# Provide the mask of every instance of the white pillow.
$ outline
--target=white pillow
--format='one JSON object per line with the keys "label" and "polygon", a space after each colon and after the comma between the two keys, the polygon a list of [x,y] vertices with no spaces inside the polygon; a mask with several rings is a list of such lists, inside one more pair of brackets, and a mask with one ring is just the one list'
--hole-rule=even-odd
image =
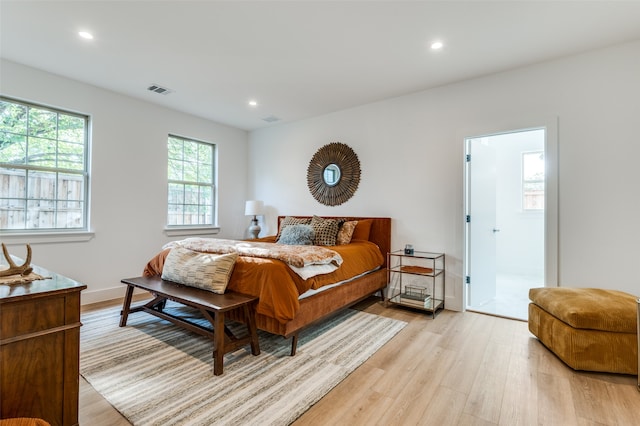
{"label": "white pillow", "polygon": [[237,258],[237,253],[223,254],[202,253],[193,251],[182,247],[176,247],[171,249],[165,261],[161,278],[165,280],[214,292],[221,295],[225,292]]}

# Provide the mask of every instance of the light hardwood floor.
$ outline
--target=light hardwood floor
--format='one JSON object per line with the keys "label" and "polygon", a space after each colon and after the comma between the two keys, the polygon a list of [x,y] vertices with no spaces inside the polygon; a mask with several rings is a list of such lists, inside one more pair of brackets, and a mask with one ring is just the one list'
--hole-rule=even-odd
{"label": "light hardwood floor", "polygon": [[[361,310],[406,321],[409,325],[296,421],[293,426],[314,425],[541,425],[640,425],[640,393],[636,388],[637,376],[576,372],[565,365],[529,333],[526,322],[469,312],[442,311],[434,320],[422,313],[395,307],[385,307],[373,297],[355,307]],[[81,377],[80,396],[80,426],[125,425],[130,424]]]}

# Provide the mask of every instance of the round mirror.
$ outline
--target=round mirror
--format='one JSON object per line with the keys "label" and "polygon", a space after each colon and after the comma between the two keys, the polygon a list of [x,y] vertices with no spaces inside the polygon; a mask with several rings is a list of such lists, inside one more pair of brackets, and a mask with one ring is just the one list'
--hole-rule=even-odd
{"label": "round mirror", "polygon": [[337,165],[332,163],[327,166],[324,170],[323,174],[323,178],[325,183],[330,186],[335,186],[339,182],[341,177],[341,173],[340,169]]}
{"label": "round mirror", "polygon": [[322,204],[330,206],[338,206],[351,198],[357,189],[360,179],[360,163],[356,154],[349,146],[338,142],[333,142],[320,148],[310,161],[307,171],[307,181],[308,187],[313,197]]}

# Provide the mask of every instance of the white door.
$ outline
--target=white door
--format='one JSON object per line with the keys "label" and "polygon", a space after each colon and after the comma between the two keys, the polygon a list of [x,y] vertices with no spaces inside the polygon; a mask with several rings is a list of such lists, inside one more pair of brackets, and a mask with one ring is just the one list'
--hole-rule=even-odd
{"label": "white door", "polygon": [[496,210],[496,149],[490,138],[486,137],[467,139],[467,149],[468,187],[469,191],[467,224],[468,228],[468,241],[471,255],[468,262],[468,306],[479,307],[496,297],[496,239],[497,235]]}

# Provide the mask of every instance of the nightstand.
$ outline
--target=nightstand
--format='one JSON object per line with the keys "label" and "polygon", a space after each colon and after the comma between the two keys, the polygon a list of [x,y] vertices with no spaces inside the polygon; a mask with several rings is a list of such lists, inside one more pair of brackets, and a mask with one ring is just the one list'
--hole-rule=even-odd
{"label": "nightstand", "polygon": [[413,254],[405,254],[404,249],[391,252],[387,254],[388,277],[387,299],[389,303],[422,310],[431,313],[434,319],[437,312],[445,307],[445,254],[421,251],[413,251]]}

